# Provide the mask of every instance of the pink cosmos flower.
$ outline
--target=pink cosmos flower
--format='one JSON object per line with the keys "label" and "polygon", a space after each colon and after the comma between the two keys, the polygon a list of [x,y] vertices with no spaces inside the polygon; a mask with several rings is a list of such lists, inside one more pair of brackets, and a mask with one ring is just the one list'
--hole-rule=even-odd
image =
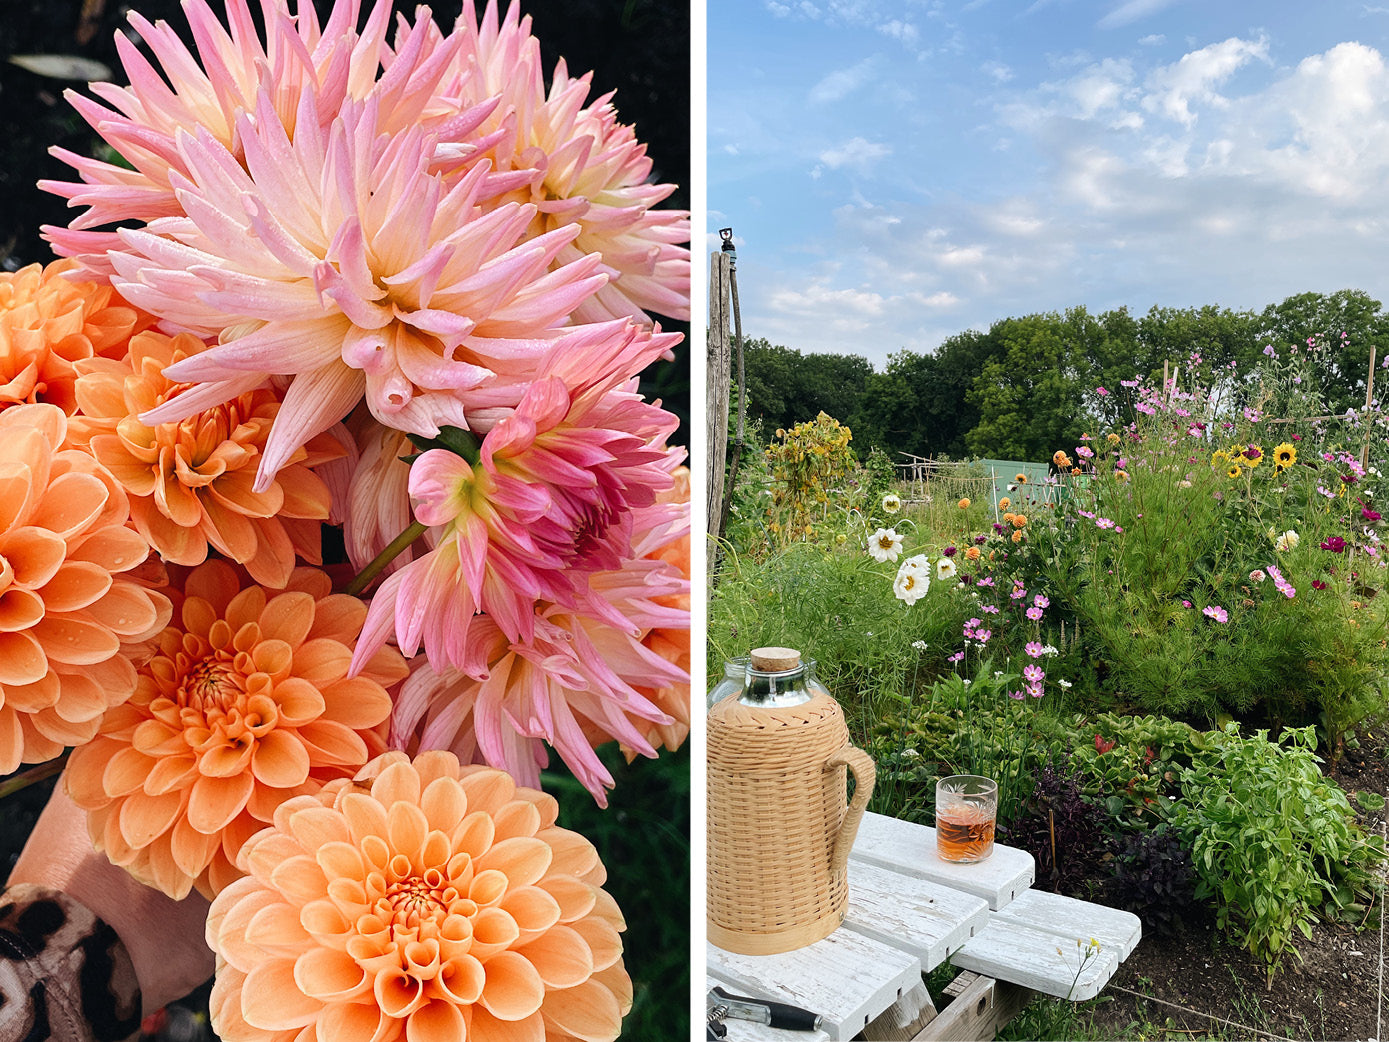
{"label": "pink cosmos flower", "polygon": [[1029,664],[1023,668],[1023,676],[1030,684],[1037,684],[1042,682],[1046,676],[1044,672],[1038,665]]}
{"label": "pink cosmos flower", "polygon": [[1224,623],[1228,622],[1228,614],[1224,608],[1215,604],[1202,609],[1202,614],[1212,619],[1218,623]]}
{"label": "pink cosmos flower", "polygon": [[1025,646],[1025,651],[1027,655],[1033,658],[1040,658],[1043,653],[1043,645],[1038,641],[1028,642]]}
{"label": "pink cosmos flower", "polygon": [[174,179],[185,216],[163,218],[143,230],[122,230],[123,250],[109,255],[117,273],[112,280],[131,301],[162,317],[165,325],[223,337],[223,343],[169,368],[169,378],[198,385],[141,417],[147,423],[176,421],[276,377],[291,377],[262,459],[255,488],[262,491],[295,449],[352,410],[363,396],[376,419],[387,426],[432,438],[442,426],[472,427],[468,394],[498,376],[494,361],[524,358],[527,375],[533,373],[567,315],[603,281],[594,256],[549,272],[558,250],[578,233],[576,226],[525,239],[535,207],[511,203],[480,213],[488,167],[482,163],[451,183],[428,171],[433,144],[418,128],[394,136],[382,133],[376,100],[348,102],[326,132],[308,117],[315,99],[306,89],[299,99],[304,115],[291,140],[276,116],[268,89],[263,89],[255,113],[237,118],[240,159],[204,130],[180,139],[190,173]]}
{"label": "pink cosmos flower", "polygon": [[436,671],[449,665],[469,670],[468,631],[478,611],[485,611],[510,640],[530,641],[534,607],[537,601],[602,613],[602,603],[587,596],[587,576],[594,571],[618,568],[631,551],[631,510],[654,504],[657,493],[672,487],[671,466],[662,440],[675,428],[675,417],[618,384],[660,354],[667,338],[651,336],[645,327],[625,325],[607,343],[581,353],[593,370],[580,377],[567,344],[561,347],[541,369],[552,374],[533,382],[513,414],[491,428],[473,461],[443,449],[429,449],[412,465],[409,480],[417,519],[431,528],[432,551],[387,578],[374,597],[358,655],[367,655],[393,632],[402,649],[412,656],[422,643]]}

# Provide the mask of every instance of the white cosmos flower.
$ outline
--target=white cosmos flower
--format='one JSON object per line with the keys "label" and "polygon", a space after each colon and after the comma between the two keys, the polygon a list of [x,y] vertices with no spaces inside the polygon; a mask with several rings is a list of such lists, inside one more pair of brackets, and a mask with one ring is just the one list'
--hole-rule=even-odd
{"label": "white cosmos flower", "polygon": [[927,593],[930,583],[929,573],[912,566],[912,561],[907,561],[900,567],[893,585],[894,594],[898,599],[903,601],[909,606],[913,605]]}
{"label": "white cosmos flower", "polygon": [[903,538],[892,529],[878,528],[868,540],[868,551],[875,561],[880,563],[896,560],[903,550]]}
{"label": "white cosmos flower", "polygon": [[1279,551],[1287,551],[1293,549],[1298,545],[1300,538],[1296,532],[1292,530],[1288,530],[1279,535],[1275,542],[1275,548]]}
{"label": "white cosmos flower", "polygon": [[956,566],[952,559],[943,557],[937,561],[936,570],[936,576],[938,580],[946,580],[954,577],[957,572]]}
{"label": "white cosmos flower", "polygon": [[895,514],[900,511],[902,504],[900,497],[894,493],[888,493],[883,497],[881,505],[883,510],[889,514]]}

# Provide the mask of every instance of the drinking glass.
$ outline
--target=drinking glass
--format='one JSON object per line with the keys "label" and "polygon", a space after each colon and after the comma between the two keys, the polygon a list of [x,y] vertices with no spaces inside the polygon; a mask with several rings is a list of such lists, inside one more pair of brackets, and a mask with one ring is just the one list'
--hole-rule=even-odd
{"label": "drinking glass", "polygon": [[936,827],[937,853],[942,860],[954,863],[974,863],[987,859],[993,852],[997,806],[997,783],[987,777],[972,775],[955,775],[939,779],[936,789]]}

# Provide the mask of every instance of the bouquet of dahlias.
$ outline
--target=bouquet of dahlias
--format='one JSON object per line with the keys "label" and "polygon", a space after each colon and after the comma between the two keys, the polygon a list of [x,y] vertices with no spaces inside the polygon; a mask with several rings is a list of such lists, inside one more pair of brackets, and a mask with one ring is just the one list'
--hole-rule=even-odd
{"label": "bouquet of dahlias", "polygon": [[624,925],[592,843],[556,825],[557,802],[538,791],[551,749],[601,805],[614,779],[595,749],[615,739],[629,758],[679,747],[689,727],[689,491],[673,415],[637,392],[636,377],[679,342],[651,317],[688,318],[688,214],[658,207],[673,186],[647,183],[652,166],[632,130],[560,62],[547,83],[528,17],[469,1],[448,33],[422,8],[393,20],[390,0],[337,2],[322,20],[309,2],[227,0],[224,12],[185,0],[191,48],[170,25],[129,17],[151,56],[118,39],[129,87],[100,82],[67,98],[112,151],[101,159],[55,150],[78,176],[42,185],[77,209],[70,226],[44,228],[60,260],[0,278],[0,773],[70,753],[64,779],[100,850],[143,882],[179,899],[195,889],[214,899],[206,936],[218,957],[212,1025],[226,1039],[615,1038],[632,996],[618,934]]}

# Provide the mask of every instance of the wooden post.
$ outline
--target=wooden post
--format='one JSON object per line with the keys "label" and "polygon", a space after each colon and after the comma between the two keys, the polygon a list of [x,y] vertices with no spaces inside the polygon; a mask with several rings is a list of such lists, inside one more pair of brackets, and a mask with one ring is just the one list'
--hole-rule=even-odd
{"label": "wooden post", "polygon": [[706,550],[709,576],[713,578],[718,557],[718,542],[723,511],[724,485],[730,391],[731,346],[729,332],[729,305],[731,285],[730,259],[726,253],[719,251],[712,253],[709,286],[709,320],[706,351],[706,371],[707,533],[709,537]]}
{"label": "wooden post", "polygon": [[[1376,352],[1376,346],[1372,341],[1371,346],[1367,379],[1366,413],[1371,410],[1373,398]],[[1367,421],[1365,440],[1362,450],[1361,463],[1362,468],[1368,468],[1368,460],[1371,429]]]}

